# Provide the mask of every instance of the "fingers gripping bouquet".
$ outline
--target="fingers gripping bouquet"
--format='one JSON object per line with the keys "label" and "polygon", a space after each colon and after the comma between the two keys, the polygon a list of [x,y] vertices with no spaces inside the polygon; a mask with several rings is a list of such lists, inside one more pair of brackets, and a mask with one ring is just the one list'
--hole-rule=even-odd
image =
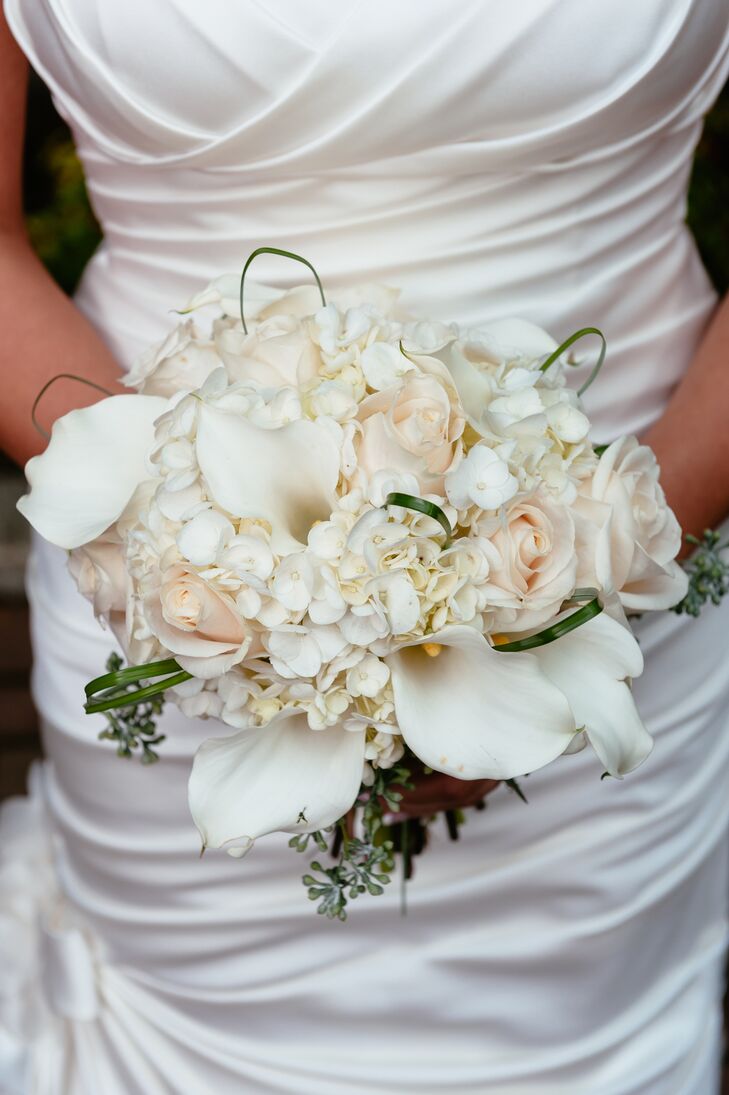
{"label": "fingers gripping bouquet", "polygon": [[[215,733],[196,754],[189,785],[190,808],[204,845],[241,855],[262,835],[284,830],[295,847],[328,846],[327,830],[340,828],[334,867],[316,863],[305,880],[321,911],[344,918],[347,896],[381,892],[393,859],[382,810],[394,808],[413,761],[460,779],[512,780],[590,743],[604,772],[619,778],[643,762],[652,745],[631,698],[630,681],[642,671],[642,657],[624,613],[668,608],[684,596],[688,580],[675,561],[681,530],[665,502],[653,453],[629,436],[596,450],[579,396],[567,383],[566,351],[589,327],[558,346],[544,331],[525,321],[505,320],[473,331],[403,315],[394,290],[378,286],[344,290],[327,302],[320,285],[280,292],[260,287],[254,300],[244,301],[244,278],[222,277],[191,302],[179,327],[137,363],[127,381],[138,393],[111,397],[57,421],[47,451],[27,464],[30,492],[19,507],[43,537],[69,550],[69,568],[101,621],[113,629],[128,662],[88,685],[87,711],[107,711],[121,753],[140,743],[154,760],[154,721],[163,693],[189,716],[215,719]],[[189,314],[212,304],[218,314],[206,331]],[[355,824],[342,820],[357,806]]]}

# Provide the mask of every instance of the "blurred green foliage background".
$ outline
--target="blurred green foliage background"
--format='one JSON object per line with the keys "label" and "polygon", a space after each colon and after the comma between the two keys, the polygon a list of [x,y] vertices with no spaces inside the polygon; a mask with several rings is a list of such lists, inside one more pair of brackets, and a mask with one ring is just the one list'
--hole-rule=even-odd
{"label": "blurred green foliage background", "polygon": [[34,248],[55,279],[68,294],[73,293],[85,265],[101,238],[100,230],[89,205],[83,175],[68,128],[55,111],[48,90],[32,72],[29,88],[25,150],[24,194],[27,229]]}
{"label": "blurred green foliage background", "polygon": [[[26,204],[28,229],[35,248],[55,278],[68,293],[72,292],[88,259],[99,241],[100,233],[88,203],[81,169],[68,130],[55,112],[45,87],[35,77],[31,83],[26,148]],[[728,84],[706,120],[704,133],[696,155],[689,194],[688,221],[695,234],[706,266],[717,288],[724,293],[729,286],[729,88]]]}

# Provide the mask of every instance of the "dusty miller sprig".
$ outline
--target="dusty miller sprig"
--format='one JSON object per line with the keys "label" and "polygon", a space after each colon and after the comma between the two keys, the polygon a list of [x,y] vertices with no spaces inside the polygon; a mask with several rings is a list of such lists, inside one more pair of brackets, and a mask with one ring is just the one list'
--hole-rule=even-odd
{"label": "dusty miller sprig", "polygon": [[709,602],[717,606],[723,597],[729,593],[729,564],[721,557],[721,553],[729,547],[729,541],[722,543],[720,533],[707,528],[701,539],[688,533],[685,538],[688,543],[695,545],[697,549],[684,566],[689,578],[688,590],[684,598],[673,608],[674,612],[698,617],[703,606]]}
{"label": "dusty miller sprig", "polygon": [[[141,748],[140,761],[146,765],[154,763],[160,758],[154,747],[160,744],[165,738],[165,734],[156,734],[156,720],[161,713],[164,705],[164,695],[161,693],[144,702],[132,707],[111,710],[104,712],[108,724],[107,728],[99,732],[98,739],[115,741],[117,745],[117,755],[127,758],[131,757],[136,750]],[[124,661],[116,652],[112,652],[106,662],[107,672],[116,672],[120,670]],[[132,693],[142,687],[142,682],[127,685],[126,692]]]}
{"label": "dusty miller sprig", "polygon": [[[390,882],[395,863],[394,846],[384,822],[385,812],[397,812],[402,796],[397,787],[411,789],[409,769],[402,764],[388,769],[375,769],[373,784],[361,788],[358,805],[361,809],[361,838],[350,835],[345,818],[324,832],[335,835],[332,851],[339,858],[331,867],[325,867],[318,859],[311,862],[309,871],[302,878],[310,900],[318,902],[317,912],[331,919],[347,920],[347,903],[365,893],[375,896],[381,895]],[[288,845],[300,852],[306,851],[312,842],[322,851],[328,851],[329,843],[323,831],[292,836]]]}

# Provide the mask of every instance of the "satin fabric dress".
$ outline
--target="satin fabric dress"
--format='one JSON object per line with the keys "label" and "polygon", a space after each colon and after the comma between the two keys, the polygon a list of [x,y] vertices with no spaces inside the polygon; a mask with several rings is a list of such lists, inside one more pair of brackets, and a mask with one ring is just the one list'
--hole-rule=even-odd
{"label": "satin fabric dress", "polygon": [[[605,781],[591,752],[565,758],[525,780],[529,806],[501,787],[453,845],[438,828],[409,888],[407,918],[400,917],[397,889],[355,905],[346,926],[317,918],[300,882],[304,862],[274,835],[241,861],[200,850],[187,807],[186,783],[195,747],[219,728],[167,712],[161,762],[150,768],[121,760],[95,736],[104,722],[81,714],[82,685],[101,670],[110,645],[65,571],[63,554],[36,540],[29,575],[36,657],[34,683],[48,759],[34,774],[32,795],[6,809],[2,842],[2,1092],[40,1095],[385,1095],[707,1095],[718,1090],[723,964],[727,939],[728,603],[694,621],[666,613],[636,623],[647,666],[634,691],[656,745],[644,767],[623,781]],[[239,268],[253,247],[272,244],[306,255],[329,288],[372,279],[403,287],[403,303],[428,315],[469,325],[518,314],[563,337],[579,326],[599,324],[609,340],[609,361],[586,399],[600,440],[643,429],[661,413],[717,302],[684,221],[688,177],[703,118],[729,72],[729,7],[726,0],[478,0],[401,0],[249,0],[4,0],[10,27],[72,126],[105,240],[86,270],[76,301],[125,366],[173,323],[171,313],[214,275]],[[301,283],[301,269],[267,256],[256,261],[255,278],[278,287]]]}

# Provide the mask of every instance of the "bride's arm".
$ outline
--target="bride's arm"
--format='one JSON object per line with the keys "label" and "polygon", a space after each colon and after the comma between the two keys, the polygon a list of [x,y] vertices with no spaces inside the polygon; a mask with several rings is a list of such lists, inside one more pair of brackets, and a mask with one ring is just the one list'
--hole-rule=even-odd
{"label": "bride's arm", "polygon": [[[94,329],[53,281],[34,254],[25,233],[22,211],[22,157],[28,65],[8,30],[0,4],[0,333],[0,367],[3,373],[0,385],[0,447],[20,464],[46,445],[31,423],[31,411],[34,399],[46,381],[64,371],[89,378],[112,391],[124,390],[118,385],[119,366]],[[47,429],[55,418],[76,406],[87,404],[101,397],[90,389],[71,381],[59,381],[44,397],[38,413]]]}
{"label": "bride's arm", "polygon": [[685,532],[701,535],[705,528],[715,528],[729,513],[729,295],[717,310],[700,344],[690,367],[673,394],[665,412],[642,439],[655,450],[661,467],[661,478],[668,500]]}

